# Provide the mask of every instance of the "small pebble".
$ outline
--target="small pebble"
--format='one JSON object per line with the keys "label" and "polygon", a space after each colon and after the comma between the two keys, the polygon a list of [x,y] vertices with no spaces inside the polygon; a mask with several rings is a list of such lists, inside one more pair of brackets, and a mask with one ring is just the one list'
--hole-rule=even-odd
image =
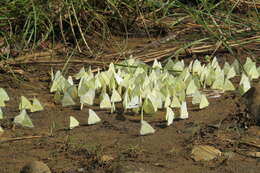
{"label": "small pebble", "polygon": [[51,172],[48,166],[44,163],[40,161],[33,161],[27,164],[21,169],[20,173],[51,173]]}

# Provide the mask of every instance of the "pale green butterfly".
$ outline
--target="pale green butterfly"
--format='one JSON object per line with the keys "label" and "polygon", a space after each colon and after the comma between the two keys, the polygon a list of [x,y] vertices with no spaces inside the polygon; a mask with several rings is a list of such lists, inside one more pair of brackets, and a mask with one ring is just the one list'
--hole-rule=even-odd
{"label": "pale green butterfly", "polygon": [[166,108],[170,106],[172,101],[171,100],[170,96],[168,95],[167,95],[164,102],[164,108]]}
{"label": "pale green butterfly", "polygon": [[249,78],[243,73],[239,84],[239,91],[241,95],[242,95],[250,89],[251,87]]}
{"label": "pale green butterfly", "polygon": [[34,126],[32,122],[25,109],[21,110],[20,114],[15,117],[14,119],[14,123],[17,124],[21,125],[25,127],[28,127],[33,128]]}
{"label": "pale green butterfly", "polygon": [[5,107],[5,103],[4,100],[0,99],[0,107]]}
{"label": "pale green butterfly", "polygon": [[226,78],[224,83],[223,90],[226,91],[231,91],[235,90],[235,87],[234,86],[230,80]]}
{"label": "pale green butterfly", "polygon": [[34,98],[33,101],[32,107],[31,108],[31,112],[42,111],[43,109],[43,107],[40,102],[37,98]]}
{"label": "pale green butterfly", "polygon": [[140,135],[147,135],[155,133],[155,129],[147,122],[145,120],[141,120],[141,124]]}
{"label": "pale green butterfly", "polygon": [[79,123],[77,119],[72,116],[70,116],[70,124],[69,128],[72,129],[80,125],[79,124]]}
{"label": "pale green butterfly", "polygon": [[19,110],[27,109],[31,109],[32,108],[32,104],[31,103],[25,96],[21,96],[21,98],[19,106]]}
{"label": "pale green butterfly", "polygon": [[229,63],[227,62],[225,62],[224,65],[223,70],[225,75],[227,75],[227,74],[230,70],[231,67]]}
{"label": "pale green butterfly", "polygon": [[6,91],[2,88],[0,88],[0,99],[4,101],[9,101],[10,99]]}
{"label": "pale green butterfly", "polygon": [[248,76],[252,79],[258,79],[259,78],[259,74],[256,67],[256,66],[255,62],[250,68],[250,70],[248,72]]}
{"label": "pale green butterfly", "polygon": [[109,67],[108,72],[115,73],[115,68],[113,63],[110,63]]}
{"label": "pale green butterfly", "polygon": [[3,119],[3,113],[1,107],[0,108],[0,119]]}
{"label": "pale green butterfly", "polygon": [[110,99],[107,93],[104,93],[103,96],[102,101],[100,103],[100,107],[101,109],[106,108],[104,109],[108,108],[111,108],[112,106]]}
{"label": "pale green butterfly", "polygon": [[153,63],[152,69],[153,68],[157,68],[161,69],[162,67],[161,63],[156,60],[158,59],[155,59]]}
{"label": "pale green butterfly", "polygon": [[185,67],[184,62],[183,60],[179,61],[180,60],[176,60],[174,63],[173,68],[172,66],[172,70],[177,71],[183,71],[184,67]]}
{"label": "pale green butterfly", "polygon": [[89,125],[96,124],[100,122],[101,120],[95,112],[91,109],[89,109],[88,126]]}
{"label": "pale green butterfly", "polygon": [[114,76],[115,79],[118,85],[121,85],[122,84],[124,80],[123,79],[119,74],[115,73]]}
{"label": "pale green butterfly", "polygon": [[189,95],[194,94],[198,89],[194,82],[194,80],[191,80],[186,90],[186,94]]}
{"label": "pale green butterfly", "polygon": [[127,109],[129,109],[138,108],[140,105],[140,100],[138,96],[133,96],[130,100],[128,104],[127,105]]}
{"label": "pale green butterfly", "polygon": [[209,103],[205,95],[203,93],[201,96],[200,105],[199,103],[199,108],[202,109],[208,106],[209,104]]}
{"label": "pale green butterfly", "polygon": [[235,59],[231,66],[232,67],[233,67],[236,73],[236,74],[240,74],[240,67],[239,63],[237,59]]}
{"label": "pale green butterfly", "polygon": [[174,113],[171,108],[167,107],[166,110],[166,114],[167,126],[170,126],[172,124],[175,117]]}
{"label": "pale green butterfly", "polygon": [[148,113],[153,113],[157,111],[157,107],[153,104],[149,97],[147,98],[146,98],[144,102],[142,107],[143,107],[144,112],[150,114]]}
{"label": "pale green butterfly", "polygon": [[219,66],[217,59],[217,57],[215,56],[212,61],[211,64],[211,65],[214,69],[218,66]]}
{"label": "pale green butterfly", "polygon": [[230,79],[236,76],[236,72],[234,68],[235,67],[231,67],[227,73],[226,78],[229,79]]}
{"label": "pale green butterfly", "polygon": [[81,110],[83,109],[83,105],[85,104],[92,105],[94,104],[95,94],[95,89],[90,89],[82,96],[80,96]]}
{"label": "pale green butterfly", "polygon": [[73,99],[72,98],[69,93],[65,92],[63,97],[61,101],[63,107],[74,105],[75,105],[75,103]]}
{"label": "pale green butterfly", "polygon": [[245,64],[243,66],[246,72],[248,73],[254,64],[254,63],[251,58],[247,57]]}
{"label": "pale green butterfly", "polygon": [[74,85],[70,86],[69,88],[67,88],[65,92],[67,92],[73,99],[77,99],[78,97],[78,91],[76,86]]}
{"label": "pale green butterfly", "polygon": [[181,107],[181,104],[179,100],[176,96],[173,96],[171,105],[169,106],[173,108],[177,108]]}
{"label": "pale green butterfly", "polygon": [[201,101],[201,93],[197,90],[192,96],[192,104],[199,104]]}
{"label": "pale green butterfly", "polygon": [[79,72],[75,75],[75,77],[77,80],[82,79],[80,78],[86,74],[86,73],[85,69],[86,68],[82,67]]}
{"label": "pale green butterfly", "polygon": [[213,83],[211,87],[213,89],[217,89],[222,90],[224,85],[224,73],[222,70],[218,75],[217,73],[216,79]]}
{"label": "pale green butterfly", "polygon": [[188,113],[187,109],[187,105],[185,101],[183,102],[182,102],[180,110],[180,119],[187,119],[189,114]]}
{"label": "pale green butterfly", "polygon": [[115,88],[114,88],[112,92],[111,101],[112,102],[120,102],[122,99],[120,95]]}
{"label": "pale green butterfly", "polygon": [[70,85],[74,85],[74,84],[73,80],[71,76],[68,76],[67,82],[68,81]]}
{"label": "pale green butterfly", "polygon": [[193,74],[198,73],[200,73],[202,69],[202,67],[200,61],[199,61],[196,59],[193,64],[192,68],[192,72]]}

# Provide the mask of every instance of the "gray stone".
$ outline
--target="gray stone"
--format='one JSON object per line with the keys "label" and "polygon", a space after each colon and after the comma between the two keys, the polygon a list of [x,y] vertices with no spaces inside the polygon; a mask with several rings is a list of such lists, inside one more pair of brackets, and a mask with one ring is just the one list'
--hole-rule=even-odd
{"label": "gray stone", "polygon": [[254,87],[250,88],[243,96],[243,99],[249,111],[251,116],[255,119],[257,125],[259,126],[260,124],[260,84],[259,84]]}
{"label": "gray stone", "polygon": [[20,173],[51,173],[51,172],[48,166],[44,163],[40,161],[33,161],[27,164],[21,169]]}

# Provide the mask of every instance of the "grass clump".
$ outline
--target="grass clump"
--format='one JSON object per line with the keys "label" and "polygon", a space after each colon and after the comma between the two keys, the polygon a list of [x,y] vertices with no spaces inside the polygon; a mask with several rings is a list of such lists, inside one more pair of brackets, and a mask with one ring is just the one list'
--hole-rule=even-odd
{"label": "grass clump", "polygon": [[194,31],[198,29],[208,38],[214,42],[218,41],[228,48],[227,40],[236,40],[239,37],[246,37],[251,34],[258,32],[260,28],[258,6],[250,4],[244,11],[239,4],[235,2],[222,0],[218,1],[210,0],[199,0],[195,1],[177,0],[78,0],[2,0],[0,3],[0,46],[12,50],[29,50],[37,48],[51,48],[55,43],[60,42],[68,46],[76,47],[80,52],[85,51],[92,53],[94,48],[101,45],[94,41],[93,37],[105,40],[114,35],[127,37],[133,33],[137,35],[141,33],[146,37],[155,36],[189,28]]}

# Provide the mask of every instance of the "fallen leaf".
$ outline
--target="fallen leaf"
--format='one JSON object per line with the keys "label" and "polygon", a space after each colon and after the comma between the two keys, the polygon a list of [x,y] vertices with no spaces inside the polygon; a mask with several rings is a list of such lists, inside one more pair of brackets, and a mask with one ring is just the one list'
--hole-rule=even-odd
{"label": "fallen leaf", "polygon": [[198,145],[200,146],[195,146],[192,150],[192,158],[196,161],[209,161],[219,156],[221,156],[222,152],[217,149],[211,146],[205,145]]}

